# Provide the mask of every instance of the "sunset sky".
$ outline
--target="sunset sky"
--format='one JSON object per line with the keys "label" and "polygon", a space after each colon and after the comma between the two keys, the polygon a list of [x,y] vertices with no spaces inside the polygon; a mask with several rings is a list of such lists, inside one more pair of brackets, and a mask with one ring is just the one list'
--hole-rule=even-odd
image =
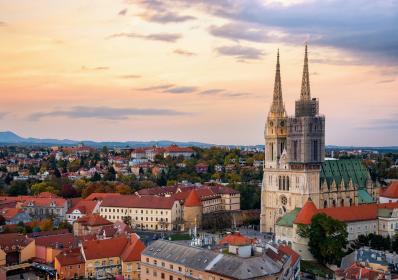
{"label": "sunset sky", "polygon": [[299,98],[305,41],[309,44],[311,95],[320,99],[320,112],[326,116],[326,145],[366,145],[375,146],[398,145],[398,1],[296,0],[289,1],[245,0],[132,0],[0,1],[0,131],[11,130],[24,137],[83,139],[114,141],[137,140],[156,140],[197,141],[218,144],[263,144],[264,122],[271,103],[277,50],[280,49],[283,98],[288,114],[294,114],[294,101]]}

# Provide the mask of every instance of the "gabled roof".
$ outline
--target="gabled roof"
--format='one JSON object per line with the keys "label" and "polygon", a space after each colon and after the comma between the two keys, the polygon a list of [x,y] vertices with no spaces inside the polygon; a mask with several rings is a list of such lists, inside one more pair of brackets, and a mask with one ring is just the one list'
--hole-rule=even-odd
{"label": "gabled roof", "polygon": [[393,181],[380,195],[380,197],[393,198],[398,198],[398,181]]}
{"label": "gabled roof", "polygon": [[318,213],[323,213],[332,218],[340,221],[347,222],[373,220],[377,219],[377,214],[378,204],[365,204],[361,205],[345,207],[327,208],[319,209]]}
{"label": "gabled roof", "polygon": [[202,206],[202,203],[200,198],[196,190],[194,189],[192,190],[191,190],[187,198],[184,203],[184,207],[195,207]]}
{"label": "gabled roof", "polygon": [[80,200],[79,202],[68,210],[66,214],[71,214],[73,211],[78,210],[79,210],[81,214],[92,214],[97,204],[97,201],[93,200]]}
{"label": "gabled roof", "polygon": [[128,240],[126,236],[119,237],[110,239],[98,240],[89,240],[83,242],[83,250],[86,260],[98,259],[105,258],[116,257],[120,257],[124,251],[125,248],[128,243]]}
{"label": "gabled roof", "polygon": [[91,193],[90,195],[85,198],[85,200],[102,200],[106,198],[118,196],[122,195],[119,193]]}
{"label": "gabled roof", "polygon": [[311,199],[309,198],[300,211],[296,217],[294,221],[295,224],[311,224],[312,217],[317,213],[317,209],[315,205]]}
{"label": "gabled roof", "polygon": [[291,256],[292,259],[291,266],[294,266],[299,259],[300,257],[301,256],[290,247],[285,245],[280,245],[278,249],[284,253],[290,256]]}
{"label": "gabled roof", "polygon": [[78,248],[68,249],[63,250],[62,252],[55,257],[57,259],[61,266],[65,266],[79,264],[84,264],[85,262],[83,257],[81,253],[81,249],[79,246]]}
{"label": "gabled roof", "polygon": [[1,234],[0,237],[0,249],[7,253],[10,252],[20,251],[20,249],[25,247],[32,242],[33,242],[33,239],[29,238],[25,235],[17,233],[9,233],[7,234]]}
{"label": "gabled roof", "polygon": [[97,214],[88,214],[90,215],[83,216],[76,220],[76,223],[79,223],[90,226],[98,226],[109,225],[113,223],[109,221],[101,216]]}
{"label": "gabled roof", "polygon": [[10,220],[14,218],[17,214],[24,213],[24,211],[22,209],[18,208],[4,208],[0,210],[0,215],[2,215],[6,220]]}
{"label": "gabled roof", "polygon": [[72,233],[68,233],[64,234],[52,235],[47,236],[43,236],[35,238],[35,242],[36,246],[39,246],[48,247],[60,249],[61,248],[70,248],[75,246],[76,244],[74,237]]}
{"label": "gabled roof", "polygon": [[124,251],[121,256],[121,259],[126,262],[136,261],[140,261],[141,259],[141,254],[145,247],[144,243],[134,234],[135,235],[130,235],[128,244],[127,245]]}

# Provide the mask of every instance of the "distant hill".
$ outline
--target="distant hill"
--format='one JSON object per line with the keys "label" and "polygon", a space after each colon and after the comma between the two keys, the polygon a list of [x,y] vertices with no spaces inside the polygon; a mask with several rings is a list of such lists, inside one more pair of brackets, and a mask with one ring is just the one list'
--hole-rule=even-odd
{"label": "distant hill", "polygon": [[213,144],[204,143],[198,142],[181,142],[165,140],[155,141],[135,141],[115,142],[109,141],[102,142],[98,142],[90,140],[85,140],[81,141],[66,139],[61,140],[59,139],[52,139],[30,138],[25,138],[21,137],[13,132],[9,131],[0,132],[0,145],[41,145],[43,146],[60,145],[66,146],[75,145],[82,143],[89,146],[98,147],[106,146],[111,147],[132,147],[155,146],[168,146],[174,144],[181,146],[191,146],[206,147],[213,146]]}

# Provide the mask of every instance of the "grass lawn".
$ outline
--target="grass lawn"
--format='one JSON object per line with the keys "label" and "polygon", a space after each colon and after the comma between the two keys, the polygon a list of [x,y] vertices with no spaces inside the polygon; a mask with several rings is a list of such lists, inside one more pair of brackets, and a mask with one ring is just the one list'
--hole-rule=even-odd
{"label": "grass lawn", "polygon": [[192,239],[190,235],[188,234],[176,233],[178,234],[174,234],[170,236],[170,240],[173,241],[187,240],[191,240]]}

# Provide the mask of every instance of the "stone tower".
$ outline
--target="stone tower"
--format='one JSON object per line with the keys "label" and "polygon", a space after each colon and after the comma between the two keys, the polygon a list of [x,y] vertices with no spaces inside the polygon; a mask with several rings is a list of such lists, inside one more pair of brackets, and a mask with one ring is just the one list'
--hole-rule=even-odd
{"label": "stone tower", "polygon": [[279,52],[278,56],[273,101],[267,120],[265,131],[265,156],[261,200],[261,232],[273,232],[278,218],[297,207],[302,207],[310,196],[317,207],[319,207],[320,185],[320,170],[324,157],[325,121],[324,117],[319,115],[319,103],[317,99],[311,98],[308,65],[308,54],[306,45],[305,52],[304,65],[300,98],[296,103],[294,117],[287,117],[282,98],[279,58]]}

